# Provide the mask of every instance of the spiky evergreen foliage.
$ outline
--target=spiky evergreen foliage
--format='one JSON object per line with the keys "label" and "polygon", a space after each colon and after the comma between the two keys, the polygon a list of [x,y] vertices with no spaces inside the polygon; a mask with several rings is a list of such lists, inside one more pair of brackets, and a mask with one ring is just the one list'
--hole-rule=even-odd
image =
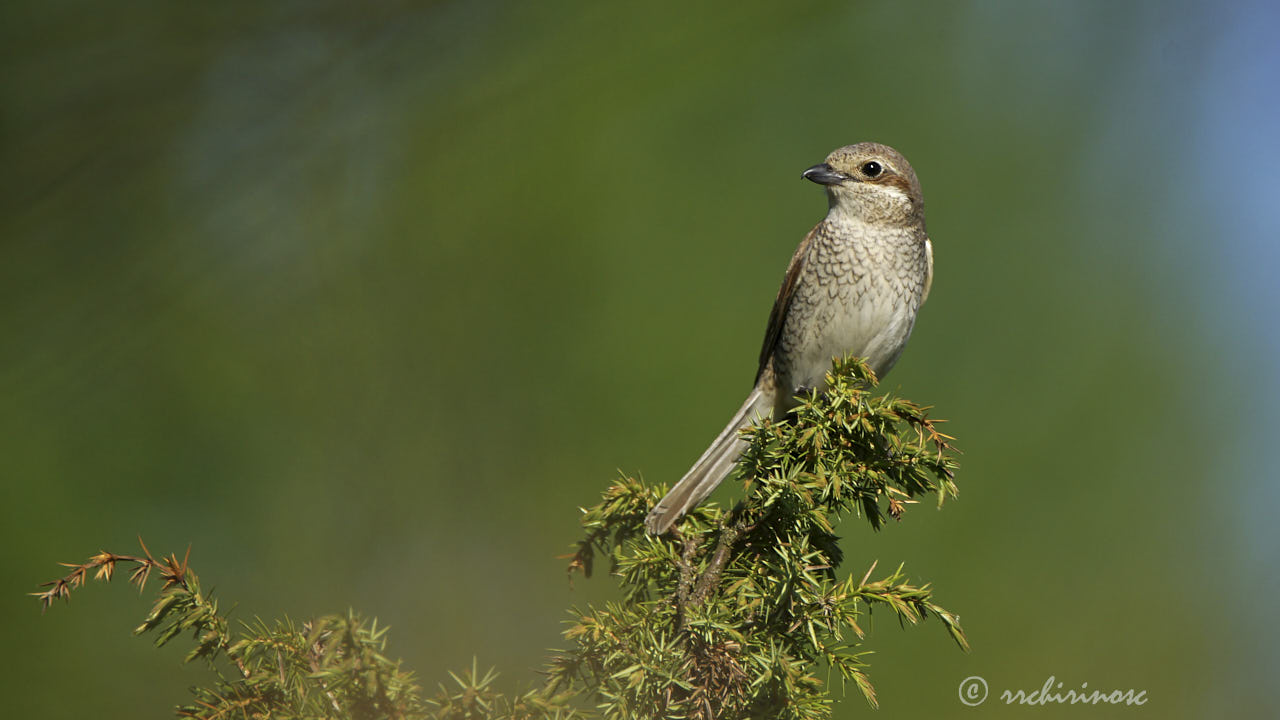
{"label": "spiky evergreen foliage", "polygon": [[624,601],[581,612],[567,636],[575,645],[554,662],[553,681],[595,692],[606,717],[649,717],[657,707],[665,718],[823,718],[830,713],[824,670],[835,670],[843,681],[853,681],[873,707],[878,702],[863,663],[861,616],[880,605],[910,624],[934,615],[962,648],[968,646],[955,615],[932,603],[930,589],[907,584],[901,569],[872,582],[874,566],[858,579],[837,574],[842,558],[835,527],[844,516],[860,515],[878,529],[887,517],[900,518],[913,497],[932,493],[940,503],[956,493],[950,443],[918,405],[889,396],[872,396],[875,379],[860,361],[837,361],[827,379],[830,391],[805,395],[789,421],[756,425],[736,474],[746,483],[746,497],[728,512],[709,504],[697,508],[672,532],[661,538],[643,534],[643,519],[661,493],[625,477],[606,493],[604,502],[584,512],[588,537],[580,543],[573,566],[589,572],[597,555],[607,557],[622,586]]}
{"label": "spiky evergreen foliage", "polygon": [[861,361],[835,361],[826,392],[807,394],[787,421],[763,423],[746,431],[750,442],[735,475],[745,484],[745,497],[730,510],[703,504],[663,537],[646,535],[643,518],[664,491],[625,476],[608,489],[600,503],[582,511],[586,537],[578,543],[568,569],[590,575],[598,558],[606,560],[623,593],[620,601],[576,611],[565,635],[570,647],[552,656],[544,684],[510,697],[494,688],[496,673],[470,669],[426,699],[399,663],[385,658],[385,630],[351,613],[308,621],[244,624],[235,634],[183,559],[117,555],[101,552],[38,595],[46,607],[93,576],[109,580],[118,564],[133,565],[131,581],[142,587],[153,573],[164,581],[156,605],[138,632],[156,631],[160,646],[189,631],[196,643],[187,660],[203,659],[221,672],[208,687],[194,689],[194,704],[177,709],[180,716],[203,718],[512,718],[825,718],[831,714],[830,680],[852,681],[872,706],[878,703],[864,663],[864,616],[878,606],[910,625],[933,615],[963,649],[968,646],[956,616],[933,603],[929,585],[910,585],[901,569],[873,580],[875,564],[857,579],[843,575],[836,526],[847,516],[861,516],[877,529],[889,518],[899,519],[917,496],[934,494],[939,504],[956,493],[951,444],[921,407],[895,397],[873,395],[876,380]]}

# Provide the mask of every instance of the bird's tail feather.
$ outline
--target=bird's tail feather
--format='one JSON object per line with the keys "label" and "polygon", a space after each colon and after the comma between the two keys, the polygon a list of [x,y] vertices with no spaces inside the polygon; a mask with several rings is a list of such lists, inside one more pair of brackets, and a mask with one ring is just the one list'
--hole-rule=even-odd
{"label": "bird's tail feather", "polygon": [[763,394],[760,389],[755,388],[727,425],[677,484],[660,500],[647,517],[645,522],[647,530],[654,534],[663,534],[688,511],[710,495],[730,472],[746,444],[738,435],[738,430],[750,423],[756,415],[770,408],[761,407]]}

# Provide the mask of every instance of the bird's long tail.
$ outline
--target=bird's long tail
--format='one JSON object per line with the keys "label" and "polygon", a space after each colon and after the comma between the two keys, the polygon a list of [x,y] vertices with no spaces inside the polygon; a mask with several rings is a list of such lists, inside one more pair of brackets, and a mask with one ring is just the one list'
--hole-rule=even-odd
{"label": "bird's long tail", "polygon": [[727,425],[683,477],[657,504],[648,515],[645,522],[647,530],[655,535],[664,533],[687,512],[711,494],[730,472],[746,444],[738,435],[738,431],[752,421],[757,414],[771,412],[759,388],[755,388]]}

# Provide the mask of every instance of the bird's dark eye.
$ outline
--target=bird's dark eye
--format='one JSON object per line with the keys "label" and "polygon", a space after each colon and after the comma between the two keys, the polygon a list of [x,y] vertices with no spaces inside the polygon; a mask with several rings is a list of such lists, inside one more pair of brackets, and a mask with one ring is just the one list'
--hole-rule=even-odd
{"label": "bird's dark eye", "polygon": [[881,174],[882,170],[882,166],[878,162],[870,161],[861,166],[861,172],[868,177],[874,178]]}

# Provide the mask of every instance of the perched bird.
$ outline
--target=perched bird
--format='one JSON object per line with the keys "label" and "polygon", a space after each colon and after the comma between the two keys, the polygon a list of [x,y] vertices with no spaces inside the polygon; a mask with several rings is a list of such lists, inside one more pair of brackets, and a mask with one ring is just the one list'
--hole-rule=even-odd
{"label": "perched bird", "polygon": [[737,432],[759,415],[781,420],[795,405],[797,393],[821,386],[834,357],[850,354],[864,358],[877,377],[883,377],[899,358],[931,286],[933,266],[932,247],[926,232],[922,195],[916,175],[906,159],[893,148],[875,143],[859,143],[834,150],[822,163],[806,169],[801,177],[826,187],[829,207],[826,217],[806,235],[793,255],[769,317],[754,387],[732,419],[687,473],[655,506],[645,521],[649,533],[663,534],[682,516],[708,496],[731,471],[745,444]]}

